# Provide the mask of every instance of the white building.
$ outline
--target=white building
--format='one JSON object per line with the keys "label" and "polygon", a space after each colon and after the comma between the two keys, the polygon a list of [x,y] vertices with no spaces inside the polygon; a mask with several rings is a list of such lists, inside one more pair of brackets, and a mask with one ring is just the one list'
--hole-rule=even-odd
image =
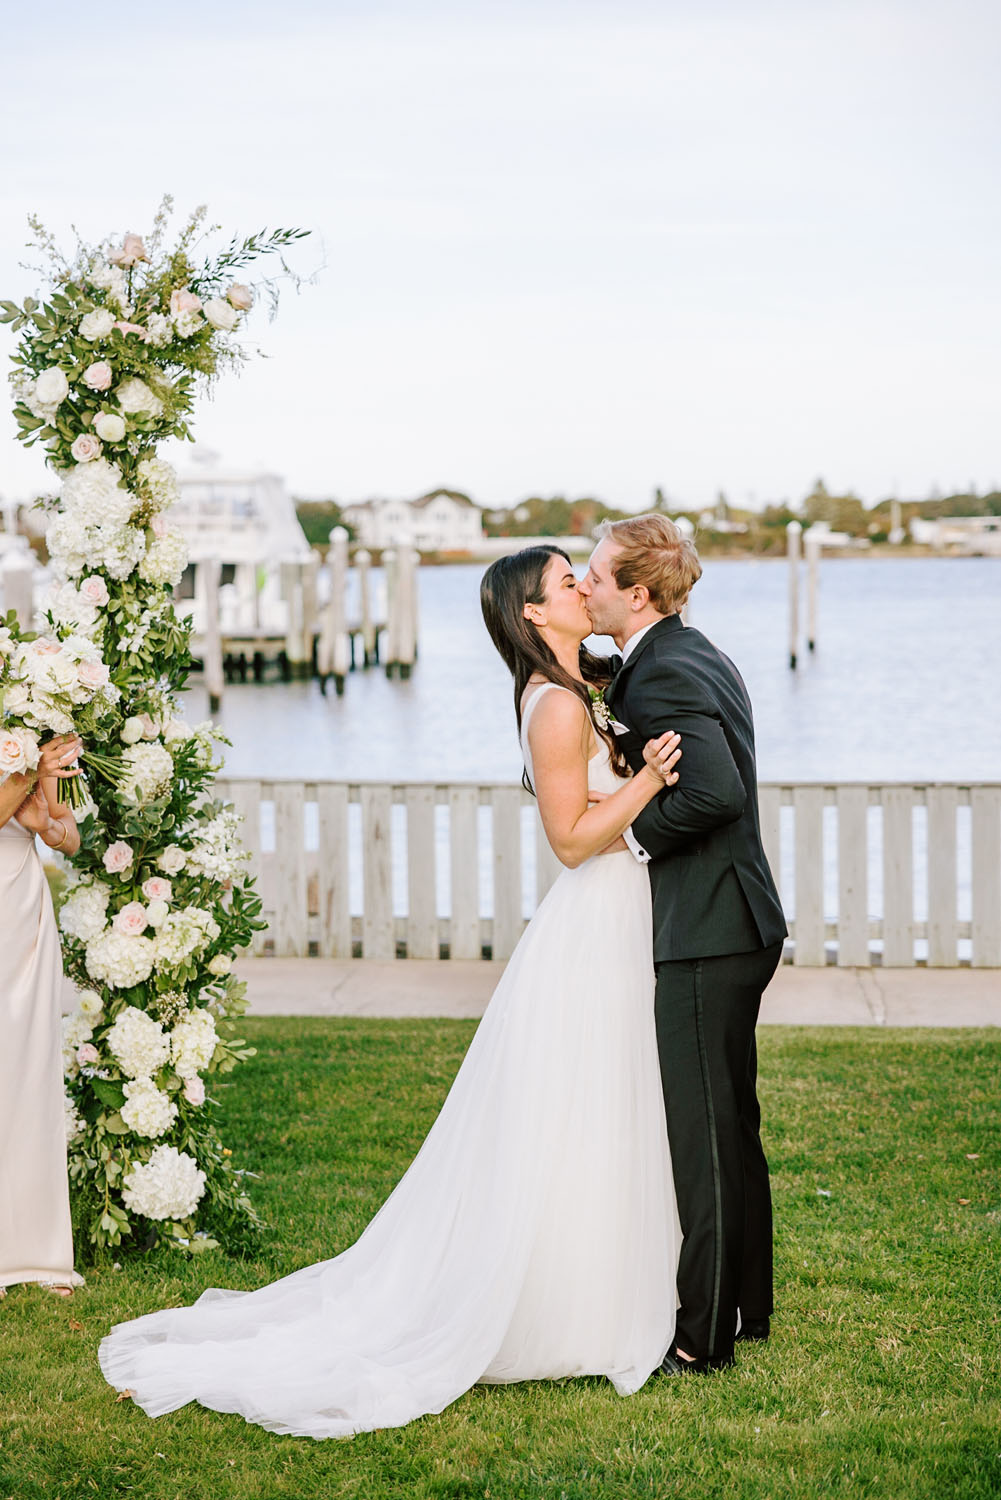
{"label": "white building", "polygon": [[370,500],[345,507],[342,513],[344,522],[355,531],[359,545],[377,550],[403,545],[427,552],[474,552],[481,548],[484,534],[481,509],[466,497],[439,491],[414,501],[396,500]]}
{"label": "white building", "polygon": [[304,561],[311,551],[282,478],[276,475],[222,468],[216,454],[196,452],[193,468],[179,474],[180,497],[169,517],[185,535],[192,563],[212,556],[225,564],[249,563],[270,566],[285,561]]}
{"label": "white building", "polygon": [[939,550],[971,555],[1001,555],[1001,516],[978,516],[974,517],[944,517],[933,519],[913,517],[910,522],[910,533],[913,541]]}

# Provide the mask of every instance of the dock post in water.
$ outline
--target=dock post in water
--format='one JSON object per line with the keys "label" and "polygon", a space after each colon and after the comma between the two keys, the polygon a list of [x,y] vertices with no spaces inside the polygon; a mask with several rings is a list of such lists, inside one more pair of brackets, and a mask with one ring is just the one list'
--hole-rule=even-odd
{"label": "dock post in water", "polygon": [[817,632],[818,575],[821,549],[821,539],[815,529],[811,528],[803,537],[807,567],[807,649],[812,654],[816,648]]}
{"label": "dock post in water", "polygon": [[378,660],[376,631],[373,623],[371,593],[371,554],[367,549],[361,549],[355,554],[354,562],[358,579],[359,601],[359,619],[363,657],[363,666],[367,668]]}
{"label": "dock post in water", "polygon": [[319,553],[312,549],[309,556],[302,564],[302,608],[303,658],[305,663],[307,676],[313,676],[318,623],[317,584],[320,561]]}
{"label": "dock post in water", "polygon": [[346,624],[346,590],[348,555],[348,533],[344,527],[336,527],[330,532],[327,559],[329,595],[320,620],[320,629],[317,650],[317,668],[320,678],[321,690],[325,695],[328,678],[333,675],[337,697],[342,696],[349,665],[350,647]]}
{"label": "dock post in water", "polygon": [[282,561],[280,565],[280,595],[287,605],[287,616],[285,649],[286,677],[301,678],[308,674],[304,642],[303,593],[302,564],[294,561]]}
{"label": "dock post in water", "polygon": [[794,520],[787,524],[787,550],[789,565],[789,664],[791,669],[795,670],[797,666],[799,633],[799,572],[802,526],[800,522]]}
{"label": "dock post in water", "polygon": [[213,557],[205,559],[197,565],[202,577],[202,592],[204,611],[203,650],[203,674],[208,697],[210,714],[215,714],[221,709],[224,678],[220,621],[220,601],[219,597],[221,570],[220,559]]}
{"label": "dock post in water", "polygon": [[395,549],[388,549],[383,555],[387,591],[386,670],[388,678],[395,675],[403,679],[409,678],[416,656],[417,585],[416,570],[420,554],[405,544]]}

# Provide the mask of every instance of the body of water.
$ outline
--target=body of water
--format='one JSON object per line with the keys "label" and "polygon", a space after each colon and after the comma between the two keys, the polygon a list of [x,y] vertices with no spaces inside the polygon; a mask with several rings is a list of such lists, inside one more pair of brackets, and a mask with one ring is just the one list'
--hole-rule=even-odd
{"label": "body of water", "polygon": [[[818,649],[793,672],[787,666],[787,564],[770,560],[709,561],[693,594],[691,621],[735,661],[748,685],[754,707],[761,780],[995,780],[1001,777],[1001,562],[993,559],[873,558],[821,562]],[[381,668],[350,674],[343,699],[321,696],[317,682],[228,685],[220,719],[234,745],[225,758],[228,775],[282,778],[517,781],[521,774],[510,678],[483,629],[477,597],[481,565],[426,568],[420,572],[420,658],[409,682],[389,681]],[[188,695],[188,717],[206,717],[205,693],[197,684]]]}

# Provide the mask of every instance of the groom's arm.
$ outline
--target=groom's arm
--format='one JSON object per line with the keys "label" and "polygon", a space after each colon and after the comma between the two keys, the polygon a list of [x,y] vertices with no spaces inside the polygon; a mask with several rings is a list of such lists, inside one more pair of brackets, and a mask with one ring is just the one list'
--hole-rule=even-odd
{"label": "groom's arm", "polygon": [[656,673],[630,692],[630,720],[646,740],[671,729],[681,735],[681,757],[678,784],[657,795],[633,822],[630,829],[637,843],[649,858],[657,858],[680,851],[713,830],[738,820],[744,809],[747,796],[720,721],[706,699],[676,674]]}

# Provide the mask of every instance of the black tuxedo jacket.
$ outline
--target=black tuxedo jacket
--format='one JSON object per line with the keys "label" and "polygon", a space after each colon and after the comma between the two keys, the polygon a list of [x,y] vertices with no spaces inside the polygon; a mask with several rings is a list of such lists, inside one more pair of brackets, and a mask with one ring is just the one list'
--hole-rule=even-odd
{"label": "black tuxedo jacket", "polygon": [[782,940],[787,930],[777,890],[765,857],[760,837],[752,713],[747,691],[736,667],[695,628],[685,627],[677,614],[653,624],[628,658],[605,695],[614,717],[630,730],[620,740],[632,770],[641,768],[643,743],[671,729],[681,734],[680,781],[654,798],[631,826],[636,838],[649,854],[654,918],[654,957],[656,962],[750,952]]}

